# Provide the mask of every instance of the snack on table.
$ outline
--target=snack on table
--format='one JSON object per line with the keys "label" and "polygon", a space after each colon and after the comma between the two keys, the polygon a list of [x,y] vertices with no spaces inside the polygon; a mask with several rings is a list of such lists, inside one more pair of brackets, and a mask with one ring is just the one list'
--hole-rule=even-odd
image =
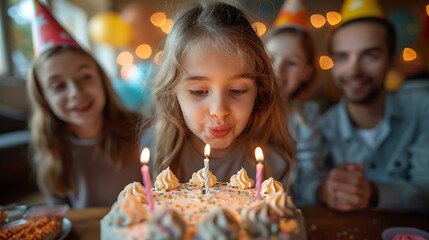
{"label": "snack on table", "polygon": [[35,206],[28,209],[23,216],[23,219],[11,222],[4,225],[0,226],[0,240],[6,239],[13,240],[17,239],[46,240],[51,240],[56,239],[61,231],[62,227],[62,222],[65,214],[69,209],[68,205],[64,204],[65,205],[47,206]]}
{"label": "snack on table", "polygon": [[[161,184],[154,183],[162,189],[156,188],[152,190],[155,211],[150,213],[146,202],[138,201],[135,197],[145,193],[143,186],[133,187],[140,190],[132,193],[128,189],[127,197],[121,198],[114,204],[111,210],[101,221],[101,240],[130,239],[145,239],[157,232],[172,239],[198,239],[208,234],[212,236],[242,239],[249,239],[254,236],[262,237],[269,236],[274,236],[278,239],[306,239],[305,229],[302,214],[293,204],[291,199],[284,193],[280,183],[271,178],[262,185],[266,186],[263,190],[265,195],[260,201],[255,203],[255,187],[247,182],[254,181],[247,177],[247,173],[242,168],[233,179],[233,183],[218,182],[210,187],[208,194],[203,194],[204,178],[199,178],[197,172],[188,183],[179,183],[170,169],[162,172],[162,176],[157,177]],[[265,228],[256,232],[250,225],[256,221],[263,221]],[[117,215],[129,220],[126,225],[116,223]],[[262,215],[254,219],[253,210]],[[209,173],[211,183],[215,176]],[[269,214],[270,218],[265,218],[263,214]],[[139,209],[135,211],[129,211],[130,208]],[[171,190],[170,186],[178,186]],[[132,217],[139,213],[139,217]]]}
{"label": "snack on table", "polygon": [[38,218],[22,220],[8,224],[1,227],[0,232],[0,240],[8,240],[29,239],[36,240],[55,239],[58,234],[61,230],[61,219],[56,217],[40,217]]}

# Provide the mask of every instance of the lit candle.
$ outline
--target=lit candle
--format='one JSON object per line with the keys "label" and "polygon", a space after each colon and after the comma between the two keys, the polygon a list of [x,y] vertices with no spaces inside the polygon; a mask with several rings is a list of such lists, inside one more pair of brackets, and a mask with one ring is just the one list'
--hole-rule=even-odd
{"label": "lit candle", "polygon": [[150,213],[154,211],[154,202],[152,193],[151,189],[152,187],[151,178],[148,165],[147,164],[149,160],[150,156],[150,152],[148,148],[144,148],[141,154],[140,160],[143,165],[141,168],[141,171],[145,188],[146,190],[146,198]]}
{"label": "lit candle", "polygon": [[205,145],[204,154],[205,157],[204,162],[204,169],[205,187],[205,194],[208,194],[209,188],[209,181],[208,177],[209,167],[209,160],[208,158],[210,154],[210,145],[208,144]]}
{"label": "lit candle", "polygon": [[256,192],[255,201],[259,201],[261,197],[261,192],[260,194],[261,188],[261,186],[263,178],[263,171],[264,167],[262,163],[262,162],[264,158],[262,150],[259,146],[255,150],[255,157],[257,162],[258,162],[256,166],[256,177],[255,190]]}

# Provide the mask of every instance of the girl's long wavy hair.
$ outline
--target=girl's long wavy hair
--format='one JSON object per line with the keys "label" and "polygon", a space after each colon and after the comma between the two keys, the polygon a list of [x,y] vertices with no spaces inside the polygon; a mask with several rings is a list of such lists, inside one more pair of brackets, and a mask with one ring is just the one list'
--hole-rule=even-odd
{"label": "girl's long wavy hair", "polygon": [[191,49],[204,43],[217,48],[220,52],[231,55],[237,54],[245,59],[247,64],[253,66],[257,87],[257,94],[253,109],[247,125],[239,138],[249,143],[249,159],[251,159],[255,145],[270,145],[279,151],[291,167],[294,152],[290,140],[286,125],[287,114],[281,110],[282,101],[277,90],[271,63],[263,44],[243,12],[234,6],[222,2],[202,1],[199,5],[189,8],[176,17],[173,27],[166,40],[164,51],[159,70],[154,82],[155,120],[155,125],[154,129],[157,137],[157,156],[155,167],[158,172],[166,168],[174,161],[178,161],[185,139],[190,135],[190,131],[185,122],[177,98],[176,91],[180,81],[179,77],[183,69],[181,63],[184,56]]}
{"label": "girl's long wavy hair", "polygon": [[93,57],[82,49],[70,46],[56,46],[44,52],[34,61],[28,77],[27,90],[31,102],[32,112],[30,124],[32,136],[32,151],[36,157],[35,166],[37,173],[37,179],[42,191],[60,196],[64,196],[69,191],[73,189],[69,174],[70,158],[70,133],[67,127],[67,123],[59,119],[50,108],[46,100],[38,78],[38,71],[47,59],[57,54],[61,54],[68,51],[72,51],[82,55],[91,59],[95,62],[100,76],[106,97],[106,103],[103,112],[103,127],[101,132],[97,139],[98,150],[105,152],[110,158],[105,161],[111,161],[114,167],[119,168],[133,160],[137,160],[139,155],[138,144],[139,129],[138,125],[140,121],[139,115],[125,110],[119,102],[116,96],[108,77],[101,67]]}

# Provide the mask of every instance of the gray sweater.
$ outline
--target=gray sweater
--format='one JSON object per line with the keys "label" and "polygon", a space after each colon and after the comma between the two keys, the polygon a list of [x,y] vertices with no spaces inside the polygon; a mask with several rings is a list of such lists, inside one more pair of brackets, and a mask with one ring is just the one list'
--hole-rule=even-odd
{"label": "gray sweater", "polygon": [[121,169],[116,169],[108,159],[110,157],[105,153],[96,150],[96,140],[85,140],[72,138],[71,154],[72,154],[70,173],[72,183],[75,187],[75,191],[69,192],[65,198],[61,198],[51,195],[47,196],[49,203],[54,204],[67,203],[73,208],[79,208],[105,206],[111,206],[115,201],[120,191],[129,183],[136,181],[142,182],[140,170],[140,162],[137,156],[134,163],[122,167]]}

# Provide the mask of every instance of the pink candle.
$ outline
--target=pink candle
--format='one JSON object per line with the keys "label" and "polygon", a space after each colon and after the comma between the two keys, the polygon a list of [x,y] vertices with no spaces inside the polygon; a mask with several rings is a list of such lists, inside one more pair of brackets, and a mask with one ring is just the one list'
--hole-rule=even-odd
{"label": "pink candle", "polygon": [[261,186],[263,178],[263,171],[264,167],[262,163],[263,159],[264,159],[262,149],[259,147],[258,146],[255,150],[255,157],[258,163],[257,162],[256,169],[256,177],[255,190],[256,192],[255,201],[259,201],[261,197],[261,192],[260,194],[261,188]]}
{"label": "pink candle", "polygon": [[149,209],[150,213],[154,211],[154,202],[152,193],[151,189],[152,187],[151,178],[148,165],[147,164],[149,160],[150,154],[150,152],[148,148],[144,148],[141,154],[140,162],[144,165],[141,167],[141,171],[146,192],[146,199]]}

